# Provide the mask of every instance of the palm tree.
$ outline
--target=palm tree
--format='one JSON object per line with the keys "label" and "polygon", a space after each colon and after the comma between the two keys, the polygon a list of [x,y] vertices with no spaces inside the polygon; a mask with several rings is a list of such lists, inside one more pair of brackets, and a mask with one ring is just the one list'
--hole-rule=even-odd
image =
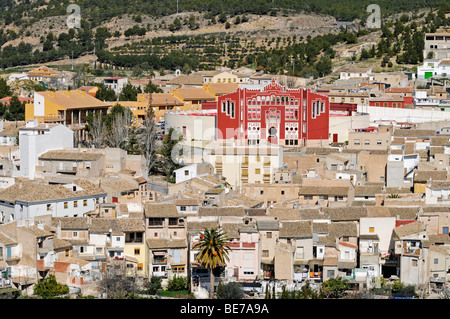
{"label": "palm tree", "polygon": [[229,254],[230,249],[227,245],[229,240],[223,232],[223,231],[216,228],[209,229],[205,228],[203,233],[200,234],[200,241],[194,245],[193,250],[200,250],[195,259],[203,266],[210,270],[210,298],[212,299],[214,295],[214,277],[213,270],[220,266],[225,265],[226,261],[229,261],[228,252]]}

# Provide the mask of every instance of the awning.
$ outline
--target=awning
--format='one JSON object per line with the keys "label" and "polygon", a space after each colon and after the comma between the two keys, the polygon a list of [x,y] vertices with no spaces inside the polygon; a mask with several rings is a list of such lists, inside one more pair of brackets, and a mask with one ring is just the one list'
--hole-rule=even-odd
{"label": "awning", "polygon": [[319,259],[311,259],[313,260],[309,260],[307,264],[311,267],[312,266],[317,265],[322,266],[323,264],[323,260]]}
{"label": "awning", "polygon": [[261,264],[264,264],[273,265],[274,263],[273,259],[261,259]]}
{"label": "awning", "polygon": [[156,251],[152,253],[154,254],[152,255],[159,256],[166,256],[167,254],[167,252]]}

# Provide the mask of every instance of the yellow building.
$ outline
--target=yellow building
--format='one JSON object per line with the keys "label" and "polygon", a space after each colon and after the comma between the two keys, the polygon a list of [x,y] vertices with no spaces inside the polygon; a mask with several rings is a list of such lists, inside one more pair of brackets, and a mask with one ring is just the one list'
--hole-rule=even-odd
{"label": "yellow building", "polygon": [[[172,111],[182,111],[190,109],[185,106],[181,100],[175,97],[169,93],[151,93],[151,106],[153,109],[156,123],[165,119],[165,112]],[[137,97],[137,101],[119,101],[118,103],[123,106],[129,108],[132,112],[133,116],[136,118],[138,123],[141,123],[145,117],[147,112],[147,108],[149,105],[150,94],[146,93],[140,93]]]}
{"label": "yellow building", "polygon": [[[216,100],[216,97],[210,93],[209,93],[203,88],[179,88],[171,91],[171,93],[177,98],[182,101],[183,107],[187,110],[202,110],[202,102],[211,102]],[[181,110],[181,106],[180,108],[179,110]]]}
{"label": "yellow building", "polygon": [[79,137],[84,138],[84,131],[85,119],[89,111],[106,113],[111,104],[99,100],[82,90],[64,90],[60,91],[56,91],[34,92],[34,101],[25,105],[25,120],[37,119],[41,123],[60,123],[65,125],[74,130],[78,130]]}
{"label": "yellow building", "polygon": [[203,76],[203,83],[207,84],[212,83],[231,83],[238,84],[247,83],[249,78],[247,75],[238,74],[225,71],[219,71],[215,70],[217,71],[200,71],[196,73],[193,74],[196,75],[198,74]]}
{"label": "yellow building", "polygon": [[45,66],[40,66],[42,67],[35,68],[28,72],[27,71],[27,76],[28,76],[30,80],[37,81],[41,81],[44,79],[46,79],[59,76],[59,72],[50,68]]}
{"label": "yellow building", "polygon": [[128,277],[143,276],[148,277],[148,266],[147,262],[148,258],[145,240],[145,230],[143,218],[121,218],[121,228],[125,235],[124,252],[124,257],[126,264],[126,273]]}
{"label": "yellow building", "polygon": [[238,84],[232,83],[211,83],[207,84],[203,85],[204,90],[214,96],[215,96],[217,102],[218,97],[227,94],[234,92],[238,89]]}

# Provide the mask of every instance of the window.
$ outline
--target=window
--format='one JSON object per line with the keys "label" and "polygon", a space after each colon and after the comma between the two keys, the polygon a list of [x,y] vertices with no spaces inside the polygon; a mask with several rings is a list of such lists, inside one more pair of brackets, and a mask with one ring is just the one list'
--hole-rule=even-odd
{"label": "window", "polygon": [[382,141],[381,140],[377,140],[377,145],[382,145]]}
{"label": "window", "polygon": [[436,257],[434,260],[434,264],[438,264],[438,259]]}
{"label": "window", "polygon": [[269,251],[267,250],[263,250],[262,253],[262,257],[269,257]]}
{"label": "window", "polygon": [[369,233],[374,233],[375,231],[375,227],[369,227]]}
{"label": "window", "polygon": [[335,271],[333,270],[327,270],[327,277],[332,278],[334,278],[335,274]]}
{"label": "window", "polygon": [[50,211],[51,207],[51,204],[47,204],[47,211]]}
{"label": "window", "polygon": [[370,145],[370,140],[365,139],[367,140],[365,140],[365,145]]}
{"label": "window", "polygon": [[449,228],[447,227],[443,227],[443,234],[449,234]]}
{"label": "window", "polygon": [[74,237],[78,237],[78,232],[73,232],[72,236]]}
{"label": "window", "polygon": [[296,259],[303,259],[304,257],[304,247],[297,247],[296,254]]}
{"label": "window", "polygon": [[137,269],[138,271],[142,271],[143,269],[143,264],[142,263],[138,263],[137,265]]}
{"label": "window", "polygon": [[355,139],[354,141],[354,145],[360,145],[360,139]]}
{"label": "window", "polygon": [[272,232],[267,232],[266,235],[267,238],[272,238]]}
{"label": "window", "polygon": [[78,201],[74,201],[74,207],[78,207]]}
{"label": "window", "polygon": [[140,255],[140,249],[139,248],[135,248],[134,250],[134,254],[136,255]]}
{"label": "window", "polygon": [[83,206],[87,206],[87,200],[83,200]]}
{"label": "window", "polygon": [[417,267],[418,265],[418,260],[416,259],[412,259],[412,265],[413,267]]}
{"label": "window", "polygon": [[64,209],[67,209],[68,207],[68,202],[64,202]]}

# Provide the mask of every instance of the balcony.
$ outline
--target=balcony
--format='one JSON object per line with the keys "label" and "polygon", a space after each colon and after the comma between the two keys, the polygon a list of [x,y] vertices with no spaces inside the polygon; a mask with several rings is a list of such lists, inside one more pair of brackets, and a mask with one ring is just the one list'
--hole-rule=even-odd
{"label": "balcony", "polygon": [[312,279],[322,279],[322,272],[309,272],[309,277]]}
{"label": "balcony", "polygon": [[167,264],[167,258],[155,258],[153,261],[153,265],[163,265]]}
{"label": "balcony", "polygon": [[12,255],[6,258],[6,262],[11,262],[20,261],[22,257],[21,254],[19,255]]}
{"label": "balcony", "polygon": [[417,249],[411,248],[407,248],[403,250],[403,254],[408,255],[419,256],[420,254],[420,250],[418,247]]}
{"label": "balcony", "polygon": [[230,248],[255,248],[256,246],[257,245],[253,242],[248,243],[246,242],[232,242],[227,245]]}
{"label": "balcony", "polygon": [[75,167],[71,168],[59,168],[55,171],[58,173],[67,174],[76,174],[77,172],[77,168]]}

